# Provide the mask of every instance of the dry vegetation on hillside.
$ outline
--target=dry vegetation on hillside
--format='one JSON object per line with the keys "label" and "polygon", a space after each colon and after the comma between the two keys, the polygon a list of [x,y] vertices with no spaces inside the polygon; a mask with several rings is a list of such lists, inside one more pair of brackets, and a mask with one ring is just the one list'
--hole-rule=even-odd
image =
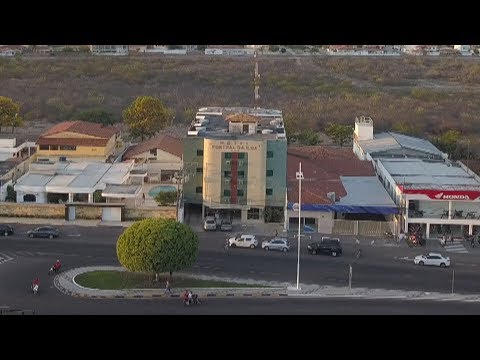
{"label": "dry vegetation on hillside", "polygon": [[[259,59],[261,78],[260,93],[262,106],[282,109],[287,117],[295,114],[306,125],[321,131],[328,122],[351,124],[356,116],[369,115],[374,119],[376,132],[400,125],[410,128],[410,132],[425,136],[437,135],[448,129],[458,129],[464,134],[474,135],[480,133],[480,90],[477,85],[480,81],[480,63],[479,59],[402,57],[398,58],[313,57],[289,58],[264,56]],[[44,122],[52,123],[74,118],[76,113],[87,109],[98,108],[111,111],[120,119],[122,110],[138,95],[157,96],[176,111],[175,123],[188,123],[198,106],[253,106],[253,58],[216,58],[203,56],[173,57],[152,56],[147,57],[108,58],[84,57],[32,59],[24,58],[0,59],[0,95],[7,96],[21,103],[27,126],[40,126]]]}

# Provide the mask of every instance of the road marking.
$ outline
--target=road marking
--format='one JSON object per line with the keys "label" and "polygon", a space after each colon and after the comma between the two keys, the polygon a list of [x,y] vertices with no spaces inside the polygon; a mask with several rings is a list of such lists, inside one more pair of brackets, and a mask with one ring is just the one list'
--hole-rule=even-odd
{"label": "road marking", "polygon": [[79,237],[82,235],[80,234],[67,234],[67,236],[74,237]]}
{"label": "road marking", "polygon": [[13,258],[5,254],[1,253],[0,254],[0,264],[6,263],[7,262],[13,259]]}

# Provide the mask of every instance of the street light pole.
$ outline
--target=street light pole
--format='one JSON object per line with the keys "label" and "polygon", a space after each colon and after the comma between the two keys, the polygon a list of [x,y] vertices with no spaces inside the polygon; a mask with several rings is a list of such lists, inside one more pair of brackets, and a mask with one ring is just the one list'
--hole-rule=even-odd
{"label": "street light pole", "polygon": [[299,164],[299,170],[296,174],[296,177],[299,181],[299,194],[298,207],[299,205],[298,212],[299,223],[298,226],[298,246],[297,253],[298,251],[297,260],[297,274],[296,289],[299,290],[299,283],[300,261],[300,250],[301,228],[301,181],[303,178],[303,174],[301,168],[301,161]]}

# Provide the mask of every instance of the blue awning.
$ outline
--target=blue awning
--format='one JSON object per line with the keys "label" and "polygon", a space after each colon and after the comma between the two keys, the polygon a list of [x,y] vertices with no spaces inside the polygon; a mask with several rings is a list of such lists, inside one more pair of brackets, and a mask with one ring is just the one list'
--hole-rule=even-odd
{"label": "blue awning", "polygon": [[[398,214],[399,212],[398,207],[380,206],[340,205],[336,204],[336,205],[303,204],[302,204],[301,211],[313,211],[332,212],[345,213],[368,214],[381,214],[385,215],[390,214]],[[293,210],[293,203],[289,202],[287,207],[289,210]]]}

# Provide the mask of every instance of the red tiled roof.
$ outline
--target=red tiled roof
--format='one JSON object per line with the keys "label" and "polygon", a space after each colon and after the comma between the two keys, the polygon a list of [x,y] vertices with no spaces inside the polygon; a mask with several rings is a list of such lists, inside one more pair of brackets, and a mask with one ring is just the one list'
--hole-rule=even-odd
{"label": "red tiled roof", "polygon": [[123,156],[124,161],[134,156],[153,149],[160,149],[173,155],[177,156],[181,158],[183,151],[183,145],[181,140],[171,136],[164,134],[160,134],[155,137],[150,139],[131,147],[127,150]]}
{"label": "red tiled roof", "polygon": [[371,163],[367,161],[362,161],[357,158],[350,148],[339,148],[316,146],[305,146],[288,148],[287,161],[288,202],[298,202],[298,180],[296,180],[296,173],[299,167],[299,162],[302,162],[302,171],[304,175],[304,180],[302,180],[302,203],[307,204],[331,204],[331,200],[327,198],[327,193],[334,192],[340,197],[345,196],[346,192],[341,181],[340,176],[375,176],[375,172]]}
{"label": "red tiled roof", "polygon": [[73,132],[75,133],[93,136],[101,138],[109,139],[115,134],[121,132],[118,128],[114,126],[105,126],[101,124],[91,122],[81,121],[67,121],[58,124],[46,131],[42,136],[47,136],[63,132]]}
{"label": "red tiled roof", "polygon": [[82,146],[86,146],[103,147],[107,145],[109,139],[105,139],[101,138],[102,139],[82,138],[50,138],[40,137],[35,144],[40,145],[59,145]]}

